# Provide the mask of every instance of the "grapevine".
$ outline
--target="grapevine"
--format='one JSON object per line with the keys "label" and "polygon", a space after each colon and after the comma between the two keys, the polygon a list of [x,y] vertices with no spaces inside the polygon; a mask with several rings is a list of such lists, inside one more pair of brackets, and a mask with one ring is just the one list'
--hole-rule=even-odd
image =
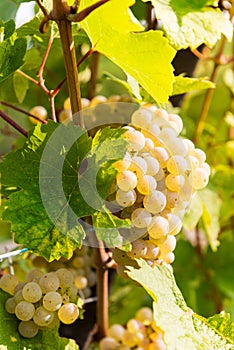
{"label": "grapevine", "polygon": [[0,348],[14,350],[21,348],[27,350],[95,350],[120,350],[233,349],[233,274],[230,268],[233,264],[233,135],[233,23],[234,7],[231,1],[210,1],[190,2],[186,0],[170,1],[67,0],[35,1],[31,20],[19,23],[20,11],[30,5],[26,0],[14,1],[8,6],[0,5],[0,144],[2,148],[0,154],[0,319]]}

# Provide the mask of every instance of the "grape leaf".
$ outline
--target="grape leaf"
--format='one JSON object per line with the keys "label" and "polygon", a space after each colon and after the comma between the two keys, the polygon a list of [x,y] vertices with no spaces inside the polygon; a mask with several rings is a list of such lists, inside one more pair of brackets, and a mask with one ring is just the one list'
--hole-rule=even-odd
{"label": "grape leaf", "polygon": [[162,20],[162,27],[168,37],[170,44],[178,50],[189,47],[195,48],[204,43],[205,44],[210,47],[214,46],[216,42],[220,39],[222,34],[224,34],[231,41],[233,29],[231,22],[227,19],[219,9],[215,9],[206,5],[207,1],[172,0],[150,0],[155,9],[155,13],[158,20]]}
{"label": "grape leaf", "polygon": [[5,2],[1,1],[0,4],[0,18],[5,21],[9,19],[10,18],[15,18],[16,13],[18,9],[18,5],[15,5],[17,4],[11,1],[8,1],[7,5],[7,7]]}
{"label": "grape leaf", "polygon": [[21,103],[24,101],[27,91],[29,88],[29,83],[28,79],[24,79],[26,78],[20,75],[16,72],[13,76],[13,83],[16,96],[20,104]]}
{"label": "grape leaf", "polygon": [[135,269],[129,265],[127,275],[135,281],[144,287],[144,288],[154,300],[154,316],[156,324],[164,331],[164,337],[168,350],[182,349],[195,350],[197,349],[202,350],[218,349],[227,350],[234,349],[234,343],[229,331],[224,334],[212,327],[199,316],[193,313],[186,304],[182,295],[176,284],[174,277],[170,269],[166,266],[160,266],[156,265],[153,269],[143,260],[137,260],[140,269]]}
{"label": "grape leaf", "polygon": [[12,42],[11,38],[8,38],[8,39],[0,43],[0,83],[4,80],[15,71],[22,66],[24,62],[23,59],[26,52],[27,46],[27,42],[25,38],[20,38],[16,39],[12,44]]}
{"label": "grape leaf", "polygon": [[183,219],[183,226],[186,230],[190,231],[194,229],[198,223],[202,215],[203,211],[202,202],[199,196],[198,197],[198,193],[196,193],[193,197],[190,203],[185,215]]}
{"label": "grape leaf", "polygon": [[[34,130],[30,131],[28,140],[23,148],[6,156],[0,166],[2,174],[2,183],[7,186],[16,186],[21,189],[9,195],[6,208],[3,214],[3,218],[11,222],[15,241],[23,244],[36,253],[42,255],[48,260],[58,259],[61,255],[70,258],[74,249],[82,244],[85,234],[83,226],[79,219],[85,216],[91,215],[97,211],[103,211],[104,202],[109,190],[108,185],[114,180],[116,173],[112,166],[113,162],[123,157],[126,151],[126,140],[119,138],[123,132],[119,128],[118,132],[108,128],[100,132],[92,145],[92,140],[88,137],[87,132],[78,127],[74,127],[72,123],[66,126],[51,122],[46,125],[37,125]],[[86,160],[82,162],[85,156]]]}
{"label": "grape leaf", "polygon": [[[135,79],[147,90],[158,103],[168,102],[168,98],[172,91],[172,86],[174,79],[171,62],[175,54],[174,49],[168,44],[168,40],[163,37],[162,31],[154,31],[142,32],[142,27],[132,19],[129,14],[129,7],[133,4],[133,0],[127,0],[123,1],[113,0],[97,9],[84,20],[81,25],[87,33],[96,50],[105,55]],[[89,5],[95,2],[94,0],[83,0],[81,3],[81,8]]]}
{"label": "grape leaf", "polygon": [[[4,21],[0,20],[0,32],[4,40],[8,39],[14,32],[15,30],[15,23],[12,19],[6,22],[2,22]],[[2,40],[1,41],[2,43]]]}
{"label": "grape leaf", "polygon": [[28,350],[78,350],[78,347],[74,340],[70,339],[63,338],[59,336],[57,327],[53,329],[44,331],[39,331],[35,338],[29,339],[24,338],[19,334],[17,329],[20,321],[13,315],[7,313],[4,307],[5,301],[9,298],[9,294],[5,293],[0,290],[0,317],[1,321],[0,326],[0,350],[17,350],[21,349]]}
{"label": "grape leaf", "polygon": [[173,90],[172,95],[182,94],[185,93],[195,90],[199,90],[211,88],[215,88],[215,84],[212,82],[204,78],[193,78],[180,76],[176,76],[175,79],[175,81],[173,85]]}

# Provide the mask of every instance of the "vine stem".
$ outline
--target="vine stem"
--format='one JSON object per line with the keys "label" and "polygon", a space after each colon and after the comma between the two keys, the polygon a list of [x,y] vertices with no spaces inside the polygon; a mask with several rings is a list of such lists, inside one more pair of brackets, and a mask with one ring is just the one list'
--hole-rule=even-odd
{"label": "vine stem", "polygon": [[0,109],[0,117],[3,119],[10,125],[24,136],[25,136],[27,139],[28,135],[27,131],[18,124],[2,111]]}
{"label": "vine stem", "polygon": [[53,0],[53,8],[52,15],[58,26],[62,46],[63,54],[65,65],[68,84],[69,93],[71,102],[71,109],[72,111],[74,124],[84,127],[84,121],[81,113],[79,113],[82,107],[81,102],[81,97],[80,86],[78,78],[78,71],[76,59],[75,47],[73,38],[72,33],[72,24],[67,18],[70,12],[70,7],[68,7],[65,0]]}
{"label": "vine stem", "polygon": [[97,52],[93,52],[93,54],[90,63],[91,76],[88,87],[88,98],[91,99],[96,95],[96,86],[98,74],[98,69],[100,58],[100,54]]}
{"label": "vine stem", "polygon": [[96,339],[98,340],[106,336],[108,327],[108,270],[106,265],[107,259],[107,255],[103,243],[97,240],[98,247],[93,248],[94,254],[94,262],[96,267],[97,281],[97,332],[95,335]]}

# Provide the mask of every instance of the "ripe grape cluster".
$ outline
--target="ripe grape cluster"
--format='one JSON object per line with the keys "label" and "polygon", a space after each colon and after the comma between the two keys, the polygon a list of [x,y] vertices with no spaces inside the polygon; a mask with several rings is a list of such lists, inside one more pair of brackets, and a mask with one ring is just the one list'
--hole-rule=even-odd
{"label": "ripe grape cluster", "polygon": [[83,299],[89,298],[92,293],[92,289],[96,284],[96,273],[93,267],[94,266],[93,261],[92,250],[90,247],[83,245],[82,248],[75,250],[71,259],[60,258],[58,261],[54,261],[49,263],[42,257],[34,256],[32,260],[33,265],[37,268],[42,268],[49,272],[59,269],[67,269],[73,275],[74,283],[78,291],[79,296]]}
{"label": "ripe grape cluster", "polygon": [[41,330],[55,327],[60,321],[66,324],[72,324],[79,316],[80,311],[77,305],[77,288],[75,284],[73,275],[68,269],[61,268],[53,272],[43,273],[41,270],[37,269],[32,270],[27,273],[25,282],[19,282],[15,275],[5,274],[0,280],[0,288],[13,296],[6,300],[5,307],[6,311],[11,314],[15,314],[20,321],[18,328],[19,333],[24,337],[28,338],[32,338],[37,335],[38,331]]}
{"label": "ripe grape cluster", "polygon": [[130,319],[127,323],[125,327],[119,324],[115,324],[110,327],[107,332],[107,336],[102,339],[99,343],[100,350],[124,350],[137,349],[160,350],[166,350],[166,345],[164,341],[164,335],[162,330],[158,327],[153,319],[153,314],[151,309],[147,307],[143,307],[137,311],[135,317]]}
{"label": "ripe grape cluster", "polygon": [[172,263],[175,257],[173,252],[176,246],[176,236],[182,228],[182,220],[191,198],[197,190],[202,189],[207,185],[210,173],[209,165],[205,162],[206,156],[202,150],[194,147],[193,142],[180,136],[183,126],[182,120],[178,115],[168,113],[165,109],[160,109],[153,105],[143,105],[132,114],[131,124],[124,127],[126,131],[124,136],[128,142],[128,149],[124,159],[116,162],[115,167],[118,172],[115,183],[111,187],[109,200],[115,200],[120,207],[120,218],[130,219],[132,227],[130,231],[125,229],[120,229],[122,236],[132,241],[132,247],[128,255],[132,258],[145,258],[150,265],[164,262],[168,264]]}

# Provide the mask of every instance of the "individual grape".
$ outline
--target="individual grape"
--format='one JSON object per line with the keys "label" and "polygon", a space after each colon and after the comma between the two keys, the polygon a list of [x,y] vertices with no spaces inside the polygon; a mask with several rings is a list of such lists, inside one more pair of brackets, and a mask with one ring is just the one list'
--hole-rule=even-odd
{"label": "individual grape", "polygon": [[196,190],[202,189],[207,185],[209,180],[209,176],[206,170],[207,169],[201,168],[200,167],[195,169],[194,169],[192,173],[189,176],[190,183],[191,183],[193,188]]}
{"label": "individual grape", "polygon": [[5,303],[5,308],[7,312],[11,314],[15,314],[15,309],[16,305],[17,305],[14,297],[10,297],[12,298],[8,298]]}
{"label": "individual grape", "polygon": [[171,264],[175,259],[175,256],[173,252],[167,252],[169,253],[161,254],[159,255],[159,259],[160,259],[167,263],[167,264]]}
{"label": "individual grape", "polygon": [[127,325],[126,325],[128,330],[131,332],[136,333],[141,329],[141,324],[137,319],[131,318],[133,319],[128,320]]}
{"label": "individual grape", "polygon": [[161,131],[158,136],[160,140],[161,140],[163,144],[166,143],[167,145],[167,141],[171,139],[175,139],[176,135],[177,137],[177,133],[173,128],[167,127],[163,127]]}
{"label": "individual grape", "polygon": [[[37,117],[44,120],[47,118],[47,110],[42,106],[36,106],[31,109],[30,109],[29,113],[35,116],[36,117]],[[32,117],[29,117],[30,121],[34,124],[36,124],[40,123],[40,121]]]}
{"label": "individual grape", "polygon": [[117,350],[119,346],[118,345],[118,341],[111,337],[106,337],[104,338],[99,342],[99,346],[100,350]]}
{"label": "individual grape", "polygon": [[169,225],[169,234],[175,236],[173,235],[177,235],[181,230],[182,226],[182,222],[181,218],[177,215],[171,213],[165,217],[168,221]]}
{"label": "individual grape", "polygon": [[97,105],[100,104],[107,102],[107,98],[105,96],[101,95],[97,95],[91,99],[89,106],[92,107]]}
{"label": "individual grape", "polygon": [[44,274],[41,270],[36,269],[32,269],[34,270],[31,270],[27,273],[26,278],[26,282],[34,282],[38,283],[40,279]]}
{"label": "individual grape", "polygon": [[73,284],[74,280],[74,278],[72,274],[68,269],[64,268],[59,268],[55,273],[59,280],[59,284],[61,288],[65,288],[69,286],[69,287]]}
{"label": "individual grape", "polygon": [[179,192],[181,190],[185,183],[185,179],[183,175],[178,175],[170,174],[166,176],[166,185],[169,190],[173,192]]}
{"label": "individual grape", "polygon": [[167,200],[166,208],[170,208],[171,209],[176,207],[179,202],[179,193],[174,191],[166,190],[166,202]]}
{"label": "individual grape", "polygon": [[126,192],[121,190],[117,190],[116,195],[116,200],[119,205],[123,207],[128,207],[134,204],[136,200],[136,194],[134,190],[133,190]]}
{"label": "individual grape", "polygon": [[78,269],[79,268],[85,267],[83,266],[85,265],[84,258],[81,256],[77,256],[73,258],[72,261],[72,266],[73,266]]}
{"label": "individual grape", "polygon": [[16,287],[19,282],[16,276],[14,275],[8,274],[4,274],[0,279],[0,288],[4,291],[12,295],[14,295],[14,291]]}
{"label": "individual grape", "polygon": [[152,219],[152,215],[148,211],[143,208],[138,208],[134,210],[131,215],[131,220],[132,224],[138,228],[143,228],[147,227],[150,223]]}
{"label": "individual grape", "polygon": [[153,314],[152,310],[148,307],[141,307],[136,313],[136,319],[143,323],[145,325],[150,325],[153,320]]}
{"label": "individual grape", "polygon": [[42,291],[39,285],[35,282],[27,282],[23,288],[22,292],[23,298],[27,301],[31,303],[34,303],[40,300],[42,296]]}
{"label": "individual grape", "polygon": [[144,206],[146,210],[153,214],[157,214],[159,213],[165,208],[166,204],[166,197],[162,192],[155,190],[152,193],[146,196],[145,197],[143,201]]}
{"label": "individual grape", "polygon": [[187,158],[188,169],[191,170],[193,170],[197,168],[198,166],[199,168],[199,161],[195,156],[189,155]]}
{"label": "individual grape", "polygon": [[132,158],[129,168],[129,170],[136,174],[137,178],[138,177],[145,175],[147,171],[147,164],[145,160],[142,157],[138,156],[134,156],[136,157]]}
{"label": "individual grape", "polygon": [[151,222],[149,226],[148,225],[148,230],[150,238],[152,237],[152,238],[157,240],[158,239],[166,238],[167,235],[169,231],[169,224],[167,220],[163,217],[159,215],[153,217]]}
{"label": "individual grape", "polygon": [[113,338],[118,341],[121,341],[123,335],[125,330],[124,327],[118,324],[115,324],[111,326],[107,331],[107,337],[109,337]]}
{"label": "individual grape", "polygon": [[186,149],[187,149],[187,153],[190,154],[191,152],[195,147],[194,143],[190,140],[188,139],[182,139],[182,141]]}
{"label": "individual grape", "polygon": [[144,108],[140,108],[132,114],[131,120],[133,125],[137,127],[143,128],[143,129],[151,125],[152,116],[152,112],[151,111]]}
{"label": "individual grape", "polygon": [[137,187],[138,192],[145,195],[150,195],[157,187],[157,183],[154,177],[149,175],[144,175],[138,178]]}
{"label": "individual grape", "polygon": [[23,295],[22,290],[17,291],[15,294],[14,292],[14,297],[16,304],[17,304],[22,301],[24,301],[24,299]]}
{"label": "individual grape", "polygon": [[155,260],[158,256],[160,252],[158,246],[157,246],[152,242],[150,240],[146,240],[145,242],[147,250],[145,255],[145,259],[151,259]]}
{"label": "individual grape", "polygon": [[71,110],[71,106],[70,97],[69,97],[65,99],[63,106],[64,110]]}
{"label": "individual grape", "polygon": [[19,319],[22,321],[27,321],[33,318],[35,312],[35,308],[33,304],[26,301],[22,301],[18,303],[15,308],[15,313],[18,319]]}
{"label": "individual grape", "polygon": [[187,166],[188,168],[187,162],[184,157],[182,157],[179,155],[175,155],[171,157],[170,157],[167,163],[167,170],[172,174],[179,175],[177,174],[182,174],[187,170]]}
{"label": "individual grape", "polygon": [[168,121],[169,119],[167,111],[164,109],[159,109],[155,110],[152,118],[152,122],[157,124],[160,128],[161,127],[168,125]]}
{"label": "individual grape", "polygon": [[144,149],[143,148],[145,144],[145,139],[144,135],[140,132],[134,129],[130,130],[127,130],[124,135],[125,139],[129,142],[128,149],[129,152],[134,154],[135,153],[136,153],[142,149]]}
{"label": "individual grape", "polygon": [[131,158],[128,152],[124,155],[126,156],[121,160],[117,161],[114,163],[114,167],[120,172],[128,169],[130,165],[131,161]]}
{"label": "individual grape", "polygon": [[71,110],[65,109],[66,110],[62,110],[59,114],[59,122],[61,122],[65,124],[70,123],[68,122],[72,121],[72,115]]}
{"label": "individual grape", "polygon": [[170,125],[171,126],[176,130],[178,136],[179,133],[180,134],[183,128],[183,122],[180,116],[176,114],[171,114],[171,112],[168,116]]}
{"label": "individual grape", "polygon": [[170,252],[174,251],[174,250],[176,247],[176,240],[175,236],[171,235],[168,235],[165,241],[161,244],[159,244],[160,253],[160,257],[162,255],[164,255]]}
{"label": "individual grape", "polygon": [[191,149],[190,155],[196,157],[198,159],[199,163],[199,165],[201,165],[205,162],[206,158],[206,156],[205,152],[200,149],[196,148],[192,150]]}
{"label": "individual grape", "polygon": [[54,317],[54,313],[45,309],[44,306],[39,306],[35,311],[33,318],[34,323],[40,327],[46,327],[53,321]]}
{"label": "individual grape", "polygon": [[65,324],[72,324],[79,316],[79,310],[77,306],[73,303],[65,303],[58,311],[58,316],[59,320]]}
{"label": "individual grape", "polygon": [[204,171],[205,169],[208,175],[209,176],[211,172],[209,164],[205,163],[201,164],[200,168],[204,169]]}
{"label": "individual grape", "polygon": [[154,142],[149,138],[145,137],[145,143],[144,147],[141,151],[145,152],[145,151],[147,152],[154,148],[155,146],[154,147]]}
{"label": "individual grape", "polygon": [[132,242],[132,247],[130,252],[127,254],[133,258],[137,258],[144,257],[146,255],[147,249],[145,242],[143,239],[139,239]]}
{"label": "individual grape", "polygon": [[50,272],[45,274],[40,278],[39,283],[39,284],[43,293],[47,293],[51,291],[57,291],[60,285],[60,281],[57,275],[57,272]]}
{"label": "individual grape", "polygon": [[154,149],[150,150],[150,153],[153,158],[157,159],[159,163],[161,168],[165,168],[169,157],[168,153],[166,149],[162,147],[155,147]]}
{"label": "individual grape", "polygon": [[62,296],[57,292],[52,291],[47,293],[46,293],[43,298],[43,305],[46,310],[51,311],[55,311],[59,309],[61,307],[62,303]]}
{"label": "individual grape", "polygon": [[130,347],[133,347],[137,345],[138,341],[138,340],[135,334],[128,330],[125,330],[125,331],[122,337],[122,342],[125,346],[126,345]]}
{"label": "individual grape", "polygon": [[147,131],[146,132],[144,136],[149,136],[150,139],[151,137],[151,140],[155,140],[156,142],[156,139],[160,133],[160,127],[156,124],[149,124],[151,125],[146,125],[146,127],[142,129],[142,133],[143,131]]}
{"label": "individual grape", "polygon": [[83,289],[87,287],[88,285],[88,281],[86,277],[84,276],[77,276],[74,281],[75,285],[77,288],[82,290]]}
{"label": "individual grape", "polygon": [[147,155],[143,157],[146,162],[147,166],[147,170],[146,174],[148,175],[155,176],[158,172],[160,167],[159,163],[156,159],[151,156],[147,154]]}
{"label": "individual grape", "polygon": [[28,320],[30,321],[22,321],[19,323],[18,330],[21,335],[22,336],[26,338],[32,338],[36,336],[39,330],[38,326],[32,321]]}
{"label": "individual grape", "polygon": [[82,109],[87,108],[90,104],[90,100],[86,98],[81,98],[81,103]]}
{"label": "individual grape", "polygon": [[14,296],[18,291],[22,290],[26,283],[22,282],[21,282],[17,284],[14,291]]}
{"label": "individual grape", "polygon": [[165,350],[167,349],[166,345],[162,339],[157,339],[159,340],[156,340],[153,342],[149,344],[148,349],[149,350]]}
{"label": "individual grape", "polygon": [[137,178],[135,174],[131,171],[126,170],[126,171],[121,172],[117,175],[116,179],[118,187],[123,191],[128,191],[132,190],[136,187],[137,183]]}

